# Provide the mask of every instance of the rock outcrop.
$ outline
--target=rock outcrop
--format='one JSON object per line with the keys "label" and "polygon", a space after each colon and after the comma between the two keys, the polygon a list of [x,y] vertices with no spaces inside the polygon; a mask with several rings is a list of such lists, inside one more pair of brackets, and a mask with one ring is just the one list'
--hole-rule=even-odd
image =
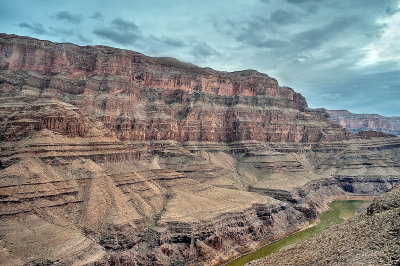
{"label": "rock outcrop", "polygon": [[255,71],[221,72],[184,63],[168,58],[151,58],[135,52],[100,46],[81,47],[70,44],[59,44],[11,35],[0,34],[0,261],[13,265],[36,264],[78,264],[92,263],[133,265],[203,264],[209,265],[225,261],[243,252],[308,226],[327,202],[338,196],[360,194],[374,195],[384,193],[400,182],[400,137],[364,138],[353,136],[345,129],[331,122],[325,110],[308,108],[304,98],[289,88],[279,86],[275,79]]}
{"label": "rock outcrop", "polygon": [[357,133],[361,131],[376,131],[394,135],[400,136],[400,116],[387,117],[376,114],[355,114],[350,112],[346,110],[327,110],[328,113],[333,121],[338,124],[344,127],[353,133]]}

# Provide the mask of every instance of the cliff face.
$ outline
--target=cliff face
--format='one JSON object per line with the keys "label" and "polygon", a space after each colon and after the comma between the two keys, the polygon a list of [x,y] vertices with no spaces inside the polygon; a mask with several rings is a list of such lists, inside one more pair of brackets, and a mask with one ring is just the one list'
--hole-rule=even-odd
{"label": "cliff face", "polygon": [[[201,68],[169,58],[151,58],[135,52],[99,46],[80,47],[70,44],[57,44],[16,36],[1,34],[0,39],[0,56],[2,108],[3,118],[1,139],[9,139],[25,130],[48,128],[72,136],[83,136],[85,132],[82,122],[77,120],[76,112],[85,120],[100,121],[121,140],[159,140],[228,142],[246,140],[253,140],[279,142],[310,142],[322,140],[340,140],[349,138],[349,134],[346,130],[332,125],[323,110],[318,111],[308,109],[304,98],[289,88],[279,86],[276,80],[264,74],[251,70],[228,73],[215,71],[208,68]],[[41,112],[40,106],[49,106],[41,102],[45,98],[60,102],[53,110]],[[17,95],[25,105],[16,105],[12,103]],[[22,114],[33,113],[30,121]]]}
{"label": "cliff face", "polygon": [[353,133],[357,133],[361,131],[366,131],[371,130],[395,135],[400,136],[400,117],[387,117],[375,114],[355,114],[345,110],[327,110],[328,113],[333,121],[338,124],[344,127]]}
{"label": "cliff face", "polygon": [[326,202],[338,196],[357,194],[381,194],[400,182],[400,139],[396,137],[351,138],[348,131],[332,123],[324,110],[308,109],[303,97],[289,88],[280,87],[274,79],[255,71],[220,72],[187,64],[168,58],[151,58],[134,52],[104,47],[80,47],[69,44],[56,44],[29,38],[1,34],[0,42],[0,261],[10,265],[39,264],[81,264],[90,263],[134,265],[160,265],[183,264],[188,261],[204,265],[214,264],[307,226],[325,206]]}

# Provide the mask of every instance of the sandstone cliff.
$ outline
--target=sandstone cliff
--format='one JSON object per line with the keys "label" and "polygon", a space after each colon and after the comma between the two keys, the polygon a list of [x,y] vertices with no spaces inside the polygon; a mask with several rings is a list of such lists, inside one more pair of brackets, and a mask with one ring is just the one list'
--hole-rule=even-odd
{"label": "sandstone cliff", "polygon": [[357,194],[382,194],[400,182],[400,138],[375,136],[368,139],[352,137],[347,130],[333,123],[323,109],[308,109],[303,97],[289,88],[279,86],[275,79],[255,71],[221,72],[184,63],[168,58],[151,58],[134,52],[101,46],[81,47],[70,44],[59,44],[11,35],[0,34],[0,261],[12,265],[37,264],[78,264],[93,263],[133,265],[214,264],[309,225],[329,200],[339,196]]}
{"label": "sandstone cliff", "polygon": [[135,52],[100,46],[81,47],[70,44],[56,44],[24,37],[1,34],[0,41],[1,96],[2,128],[0,138],[6,140],[31,131],[46,128],[72,136],[84,136],[86,129],[83,121],[100,121],[121,140],[157,140],[233,142],[231,141],[252,140],[279,142],[310,142],[322,140],[341,140],[349,138],[349,132],[332,124],[323,110],[308,110],[305,99],[288,87],[280,87],[275,79],[253,70],[234,72],[220,72],[207,68],[202,68],[169,58],[151,58]]}
{"label": "sandstone cliff", "polygon": [[395,135],[400,136],[400,117],[396,116],[392,117],[387,117],[375,114],[355,114],[345,110],[327,110],[328,113],[333,121],[338,124],[344,127],[353,133],[357,133],[361,131],[366,131],[371,130]]}

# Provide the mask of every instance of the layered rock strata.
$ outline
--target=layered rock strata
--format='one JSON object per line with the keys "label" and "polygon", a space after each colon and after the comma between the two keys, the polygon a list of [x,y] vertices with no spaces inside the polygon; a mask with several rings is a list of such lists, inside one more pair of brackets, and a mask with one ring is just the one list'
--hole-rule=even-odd
{"label": "layered rock strata", "polygon": [[[0,60],[2,97],[1,101],[2,125],[0,139],[6,140],[36,130],[46,128],[72,136],[85,136],[83,120],[100,121],[121,140],[158,140],[230,142],[234,141],[251,140],[279,142],[304,142],[341,140],[350,138],[348,132],[330,122],[326,113],[322,110],[308,110],[305,99],[288,87],[280,87],[275,79],[253,70],[233,72],[220,72],[207,68],[202,68],[169,58],[151,58],[135,52],[100,46],[91,46],[81,47],[70,44],[56,44],[23,37],[1,34],[0,39]],[[33,117],[26,117],[26,113],[38,113]],[[79,112],[81,120],[77,120],[77,112]]]}
{"label": "layered rock strata", "polygon": [[400,136],[400,116],[387,117],[376,114],[355,114],[350,112],[346,110],[328,110],[329,115],[334,122],[346,128],[353,133],[357,133],[361,131],[369,131],[369,130],[387,133],[390,134]]}
{"label": "layered rock strata", "polygon": [[303,97],[289,88],[279,86],[276,80],[253,70],[229,73],[198,67],[167,58],[151,58],[134,52],[99,46],[81,47],[70,44],[56,44],[24,37],[1,34],[0,39],[0,169],[0,261],[13,265],[36,264],[78,264],[93,263],[134,265],[209,264],[219,263],[248,250],[308,226],[329,200],[339,196],[359,194],[373,195],[383,193],[400,181],[400,137],[372,137],[367,139],[351,136],[348,131],[332,123],[324,109],[309,109]]}

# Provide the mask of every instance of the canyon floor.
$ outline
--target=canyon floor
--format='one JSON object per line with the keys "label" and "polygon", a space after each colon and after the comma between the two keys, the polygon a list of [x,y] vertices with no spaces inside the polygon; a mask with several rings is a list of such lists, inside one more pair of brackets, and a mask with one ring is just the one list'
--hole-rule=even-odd
{"label": "canyon floor", "polygon": [[400,182],[400,138],[385,134],[352,135],[345,129],[333,123],[325,110],[308,108],[305,98],[290,88],[281,87],[275,79],[253,70],[234,72],[221,72],[188,64],[169,58],[151,58],[135,52],[100,46],[82,47],[70,44],[59,44],[13,35],[0,34],[0,263],[7,265],[84,265],[88,264],[125,265],[213,265],[309,226],[330,200],[349,195],[381,195]]}

